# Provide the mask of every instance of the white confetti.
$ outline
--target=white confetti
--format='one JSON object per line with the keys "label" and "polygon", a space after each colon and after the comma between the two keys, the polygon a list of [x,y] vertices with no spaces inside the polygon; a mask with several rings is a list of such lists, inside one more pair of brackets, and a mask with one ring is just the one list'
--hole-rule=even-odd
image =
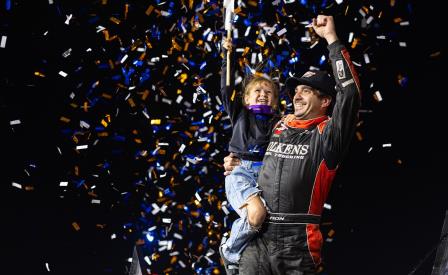
{"label": "white confetti", "polygon": [[19,120],[12,120],[14,121],[10,121],[10,125],[16,125],[21,124],[21,121]]}
{"label": "white confetti", "polygon": [[183,152],[186,147],[185,144],[182,144],[179,149],[178,151],[181,153]]}
{"label": "white confetti", "polygon": [[364,54],[364,59],[366,64],[369,64],[370,62],[370,60],[368,54]]}
{"label": "white confetti", "polygon": [[126,55],[124,55],[120,62],[120,63],[124,63],[128,57],[127,53]]}
{"label": "white confetti", "polygon": [[172,100],[167,98],[162,98],[162,102],[166,103],[170,105],[172,104]]}
{"label": "white confetti", "polygon": [[90,127],[90,125],[86,122],[81,120],[80,123],[80,127],[83,128],[89,129]]}
{"label": "white confetti", "polygon": [[17,188],[22,189],[22,185],[18,183],[12,182],[12,186]]}
{"label": "white confetti", "polygon": [[5,48],[6,46],[7,36],[2,36],[0,42],[0,48]]}
{"label": "white confetti", "polygon": [[256,53],[252,53],[251,58],[251,64],[255,64],[256,62],[257,54]]}
{"label": "white confetti", "polygon": [[374,94],[374,95],[377,100],[378,102],[379,100],[379,102],[383,100],[383,99],[379,91],[376,91]]}
{"label": "white confetti", "polygon": [[223,206],[221,207],[223,211],[226,215],[230,215],[228,214],[230,213],[226,206]]}
{"label": "white confetti", "polygon": [[200,202],[202,199],[198,193],[196,191],[195,195],[196,199]]}
{"label": "white confetti", "polygon": [[72,20],[73,15],[71,13],[70,15],[66,15],[66,21],[64,23],[67,25],[69,25],[71,18]]}
{"label": "white confetti", "polygon": [[78,145],[80,146],[76,146],[76,150],[78,150],[87,149],[88,147],[88,145]]}
{"label": "white confetti", "polygon": [[284,28],[282,29],[276,33],[278,34],[276,35],[280,36],[286,33],[288,31],[286,30],[288,29]]}
{"label": "white confetti", "polygon": [[161,14],[163,16],[168,17],[172,14],[170,12],[164,11],[162,9]]}
{"label": "white confetti", "polygon": [[246,29],[244,36],[247,37],[249,35],[251,28],[251,26],[248,26]]}
{"label": "white confetti", "polygon": [[152,227],[147,230],[149,231],[154,231],[157,227],[156,226],[152,226]]}
{"label": "white confetti", "polygon": [[72,50],[70,47],[69,49],[65,51],[62,55],[64,58],[68,58],[66,57],[70,56]]}
{"label": "white confetti", "polygon": [[145,256],[144,259],[148,265],[151,265],[152,264],[148,256]]}
{"label": "white confetti", "polygon": [[349,33],[348,43],[352,43],[354,35],[354,33],[352,32]]}

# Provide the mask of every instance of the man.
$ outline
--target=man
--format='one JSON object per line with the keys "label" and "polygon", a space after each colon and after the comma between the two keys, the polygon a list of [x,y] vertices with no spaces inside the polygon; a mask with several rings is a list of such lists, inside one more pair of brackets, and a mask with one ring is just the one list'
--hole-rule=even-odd
{"label": "man", "polygon": [[[321,213],[337,168],[348,148],[356,127],[360,99],[359,82],[348,54],[343,45],[338,41],[332,16],[320,15],[313,20],[313,30],[327,42],[335,80],[324,71],[309,71],[299,78],[292,77],[286,80],[286,87],[293,101],[295,119],[291,121],[281,122],[274,127],[259,176],[258,182],[268,209],[268,214],[260,234],[250,242],[242,254],[239,264],[239,274],[315,274],[317,266],[320,262],[320,255],[322,243],[322,237],[319,227]],[[238,163],[231,155],[225,158],[226,174]]]}

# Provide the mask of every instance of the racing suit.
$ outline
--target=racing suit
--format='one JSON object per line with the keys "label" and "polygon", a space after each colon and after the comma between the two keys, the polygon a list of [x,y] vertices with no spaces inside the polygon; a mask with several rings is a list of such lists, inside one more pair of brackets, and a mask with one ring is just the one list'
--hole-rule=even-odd
{"label": "racing suit", "polygon": [[314,274],[317,266],[320,262],[320,254],[323,241],[319,226],[321,213],[337,168],[348,148],[356,127],[360,97],[359,81],[346,49],[338,40],[328,46],[337,91],[334,108],[330,117],[324,116],[309,120],[296,120],[286,123],[280,122],[274,127],[259,175],[258,182],[269,211],[262,232],[248,244],[241,256],[239,270],[240,274]]}

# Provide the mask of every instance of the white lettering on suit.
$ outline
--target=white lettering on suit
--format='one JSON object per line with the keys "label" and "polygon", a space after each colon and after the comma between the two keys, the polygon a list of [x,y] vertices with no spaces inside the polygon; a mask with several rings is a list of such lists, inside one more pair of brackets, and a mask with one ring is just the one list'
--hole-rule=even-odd
{"label": "white lettering on suit", "polygon": [[283,158],[298,159],[304,159],[304,157],[308,154],[309,150],[309,145],[303,145],[289,144],[277,142],[270,142],[267,149],[266,154],[267,155],[273,155],[277,157]]}

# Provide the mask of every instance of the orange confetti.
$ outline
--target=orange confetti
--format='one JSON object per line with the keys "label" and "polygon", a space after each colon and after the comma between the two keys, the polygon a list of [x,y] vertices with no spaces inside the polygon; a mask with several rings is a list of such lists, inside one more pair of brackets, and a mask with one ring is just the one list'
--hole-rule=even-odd
{"label": "orange confetti", "polygon": [[60,121],[67,123],[71,122],[70,121],[70,119],[66,117],[62,116],[60,119]]}
{"label": "orange confetti", "polygon": [[151,125],[160,125],[161,123],[161,119],[152,119],[151,121]]}
{"label": "orange confetti", "polygon": [[145,90],[144,91],[142,95],[142,100],[146,100],[149,94],[149,90],[147,89]]}
{"label": "orange confetti", "polygon": [[124,15],[125,21],[127,18],[127,17],[129,9],[129,4],[125,4],[125,8]]}
{"label": "orange confetti", "polygon": [[136,106],[134,100],[131,98],[130,98],[127,100],[129,104],[132,108]]}
{"label": "orange confetti", "polygon": [[114,69],[114,64],[112,60],[110,59],[109,58],[108,63],[110,68],[113,69]]}
{"label": "orange confetti", "polygon": [[41,73],[36,71],[35,73],[34,71],[34,75],[37,76],[41,77],[45,77],[45,75]]}
{"label": "orange confetti", "polygon": [[108,123],[103,119],[102,118],[101,123],[104,127],[108,127]]}
{"label": "orange confetti", "polygon": [[77,224],[79,223],[73,222],[72,225],[75,230],[78,231],[80,230],[80,226]]}
{"label": "orange confetti", "polygon": [[394,18],[393,22],[394,20],[394,23],[398,23],[402,22],[402,18],[401,18],[397,17],[399,18]]}
{"label": "orange confetti", "polygon": [[106,99],[112,99],[112,96],[106,93],[102,93],[102,95],[101,96]]}
{"label": "orange confetti", "polygon": [[148,17],[152,12],[154,10],[154,6],[150,5],[145,12],[145,13]]}
{"label": "orange confetti", "polygon": [[139,239],[136,241],[136,245],[141,245],[145,244],[145,241],[143,239]]}
{"label": "orange confetti", "polygon": [[359,38],[355,38],[352,43],[351,45],[351,49],[352,47],[354,49],[357,45],[359,41]]}
{"label": "orange confetti", "polygon": [[34,186],[25,186],[25,191],[33,191],[34,190]]}

